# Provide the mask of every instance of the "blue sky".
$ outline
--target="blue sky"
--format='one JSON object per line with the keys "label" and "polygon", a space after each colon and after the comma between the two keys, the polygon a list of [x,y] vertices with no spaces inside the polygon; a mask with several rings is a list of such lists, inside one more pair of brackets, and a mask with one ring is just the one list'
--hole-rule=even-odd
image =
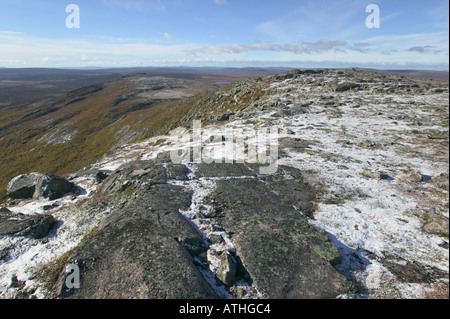
{"label": "blue sky", "polygon": [[[379,0],[333,0],[156,0],[0,0],[0,67],[69,67],[200,66],[237,67],[252,66],[406,68],[448,70],[449,61],[449,0]],[[66,6],[70,4],[76,4],[80,9],[80,28],[66,28]],[[370,4],[377,4],[380,10],[380,28],[367,28],[366,19],[369,15],[365,8]]]}

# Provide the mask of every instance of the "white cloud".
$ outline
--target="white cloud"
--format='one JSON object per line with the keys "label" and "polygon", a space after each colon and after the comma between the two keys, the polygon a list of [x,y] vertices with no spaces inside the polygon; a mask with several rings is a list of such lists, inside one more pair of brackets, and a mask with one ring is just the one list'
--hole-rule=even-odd
{"label": "white cloud", "polygon": [[237,54],[252,51],[285,51],[297,54],[308,53],[317,53],[324,52],[346,46],[347,42],[340,40],[333,40],[323,39],[316,42],[304,42],[301,44],[285,44],[283,45],[267,43],[259,43],[239,45],[234,44],[232,45],[216,45],[197,48],[188,52],[189,53],[194,55],[201,54],[210,54],[214,55],[227,54]]}
{"label": "white cloud", "polygon": [[429,54],[427,53],[436,54],[442,52],[441,50],[437,50],[434,46],[413,46],[415,47],[411,47],[406,51],[412,52],[416,52],[422,54]]}
{"label": "white cloud", "polygon": [[186,50],[191,50],[194,46],[187,44],[182,45],[170,44],[150,44],[145,40],[134,39],[133,43],[113,42],[98,38],[93,41],[68,39],[53,39],[24,36],[20,36],[4,35],[0,34],[0,67],[22,67],[22,63],[25,62],[30,66],[38,67],[42,66],[49,67],[75,67],[92,66],[129,67],[141,65],[150,65],[155,61],[168,60],[177,61],[186,57]]}
{"label": "white cloud", "polygon": [[214,3],[218,5],[223,5],[228,4],[228,1],[226,0],[214,0]]}
{"label": "white cloud", "polygon": [[165,32],[164,35],[165,38],[171,40],[173,39],[173,36],[167,32]]}
{"label": "white cloud", "polygon": [[394,50],[408,53],[411,57],[414,53],[416,59],[420,56],[424,57],[431,54],[435,57],[432,58],[435,59],[439,56],[443,56],[448,55],[449,51],[448,38],[448,32],[436,32],[434,33],[421,33],[398,35],[389,35],[374,37],[363,41],[366,42],[371,43],[374,48],[376,47],[380,52],[386,52]]}
{"label": "white cloud", "polygon": [[[108,39],[97,38],[92,40],[54,39],[0,33],[0,67],[84,67],[88,66],[109,67],[162,66],[178,66],[182,65],[201,66],[263,66],[276,65],[294,67],[302,67],[303,63],[309,63],[315,67],[331,67],[341,64],[347,66],[369,66],[376,67],[376,65],[394,66],[403,63],[407,66],[429,65],[428,69],[435,67],[442,69],[448,69],[448,48],[434,43],[418,42],[426,39],[424,34],[421,39],[407,36],[405,42],[398,48],[394,45],[384,45],[386,38],[374,38],[351,43],[341,40],[324,39],[313,42],[291,43],[280,44],[263,42],[247,44],[226,44],[220,45],[188,44],[175,44],[171,41],[161,44],[151,44],[144,39],[133,39],[129,41],[112,41]],[[423,54],[419,52],[422,45],[424,50],[443,50],[435,54]]]}
{"label": "white cloud", "polygon": [[0,35],[23,35],[23,32],[9,31],[0,31]]}

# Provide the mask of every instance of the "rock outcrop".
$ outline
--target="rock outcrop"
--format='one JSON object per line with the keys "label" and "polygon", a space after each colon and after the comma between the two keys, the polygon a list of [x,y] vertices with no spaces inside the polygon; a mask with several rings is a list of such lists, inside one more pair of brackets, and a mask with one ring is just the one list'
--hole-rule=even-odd
{"label": "rock outcrop", "polygon": [[149,298],[168,299],[215,298],[216,294],[195,266],[192,256],[205,251],[206,247],[200,235],[179,212],[180,209],[187,209],[191,204],[192,193],[183,187],[166,184],[166,171],[160,163],[149,161],[137,161],[125,165],[113,173],[104,181],[106,194],[115,193],[120,194],[126,192],[128,199],[126,203],[112,211],[100,226],[97,232],[83,242],[69,259],[69,263],[76,263],[81,269],[81,289],[69,289],[65,284],[65,273],[61,274],[58,296],[65,298]]}
{"label": "rock outcrop", "polygon": [[[242,164],[199,164],[194,178],[215,179],[218,183],[210,198],[216,210],[214,218],[231,237],[236,247],[236,252],[224,251],[218,256],[220,263],[215,273],[216,283],[208,282],[203,275],[204,270],[196,261],[208,248],[213,239],[205,240],[199,229],[179,212],[190,210],[193,194],[192,189],[169,182],[187,180],[189,171],[185,165],[153,160],[129,162],[110,174],[104,181],[95,196],[109,198],[119,197],[125,199],[105,219],[94,234],[82,242],[70,256],[66,264],[78,264],[81,276],[80,289],[67,287],[65,282],[68,274],[61,270],[56,293],[63,298],[218,298],[213,286],[217,284],[232,287],[236,280],[244,275],[269,298],[333,298],[349,289],[346,281],[332,266],[340,261],[339,252],[324,232],[308,224],[307,218],[300,212],[310,210],[310,202],[314,197],[312,190],[302,182],[300,171],[287,167],[281,168],[279,175],[265,178],[257,176],[258,165],[249,166]],[[290,195],[286,197],[275,195],[275,191],[286,191],[285,187],[293,187]],[[216,179],[226,176],[242,177],[237,179]],[[281,179],[293,183],[282,187]]]}
{"label": "rock outcrop", "polygon": [[[294,203],[303,210],[309,211],[310,200],[314,197],[312,191],[298,179],[288,179],[289,185],[281,185],[271,178],[269,180],[261,179],[245,179],[223,180],[218,181],[215,190],[210,199],[223,210],[219,220],[225,231],[232,234],[232,240],[236,247],[236,252],[258,289],[271,298],[279,299],[292,298],[333,298],[349,289],[345,279],[332,267],[340,262],[340,255],[338,250],[329,240],[326,233],[309,224],[307,218],[303,216],[293,207]],[[276,194],[275,189],[284,190],[280,187],[292,187],[290,196],[285,197],[286,192]],[[299,174],[295,169],[285,168],[281,174],[291,176],[288,171]]]}

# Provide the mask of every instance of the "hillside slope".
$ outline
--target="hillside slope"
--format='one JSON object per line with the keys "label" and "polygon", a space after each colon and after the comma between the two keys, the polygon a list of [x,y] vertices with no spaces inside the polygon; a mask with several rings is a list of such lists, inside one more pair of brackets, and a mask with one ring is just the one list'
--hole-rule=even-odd
{"label": "hillside slope", "polygon": [[24,108],[0,110],[0,149],[1,157],[0,168],[2,172],[0,180],[1,189],[0,198],[4,199],[4,189],[7,182],[17,174],[40,171],[63,174],[76,170],[97,160],[109,150],[126,143],[147,132],[149,127],[154,132],[163,132],[168,120],[175,117],[177,112],[183,112],[178,106],[169,102],[193,95],[211,87],[204,83],[186,80],[149,76],[143,73],[130,76],[124,76],[117,80],[85,87],[57,97]]}

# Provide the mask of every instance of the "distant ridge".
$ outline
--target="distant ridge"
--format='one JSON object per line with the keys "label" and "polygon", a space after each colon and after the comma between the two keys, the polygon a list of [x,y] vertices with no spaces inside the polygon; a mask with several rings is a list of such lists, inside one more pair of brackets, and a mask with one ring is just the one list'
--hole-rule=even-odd
{"label": "distant ridge", "polygon": [[[210,66],[198,67],[186,66],[154,67],[150,66],[136,67],[121,67],[117,68],[111,67],[105,67],[89,66],[87,67],[71,67],[49,68],[14,68],[0,67],[0,70],[12,71],[16,73],[33,72],[39,72],[70,71],[76,72],[91,71],[114,72],[122,73],[148,71],[178,71],[176,72],[183,71],[187,72],[192,71],[208,71],[231,72],[241,71],[246,72],[269,73],[273,74],[286,72],[293,69],[305,70],[312,69],[319,69],[316,67],[303,68],[295,67],[284,67],[280,66],[260,67],[255,67],[251,66],[245,67],[224,67]],[[424,79],[429,79],[448,82],[450,75],[449,71],[430,70],[410,69],[378,69],[370,68],[346,67],[349,69],[358,69],[376,72],[385,74],[389,74]],[[334,69],[334,68],[325,67],[322,69]]]}
{"label": "distant ridge", "polygon": [[449,71],[444,71],[422,70],[382,70],[370,69],[370,71],[372,71],[384,74],[389,74],[402,76],[414,78],[424,79],[428,79],[440,81],[449,82]]}

